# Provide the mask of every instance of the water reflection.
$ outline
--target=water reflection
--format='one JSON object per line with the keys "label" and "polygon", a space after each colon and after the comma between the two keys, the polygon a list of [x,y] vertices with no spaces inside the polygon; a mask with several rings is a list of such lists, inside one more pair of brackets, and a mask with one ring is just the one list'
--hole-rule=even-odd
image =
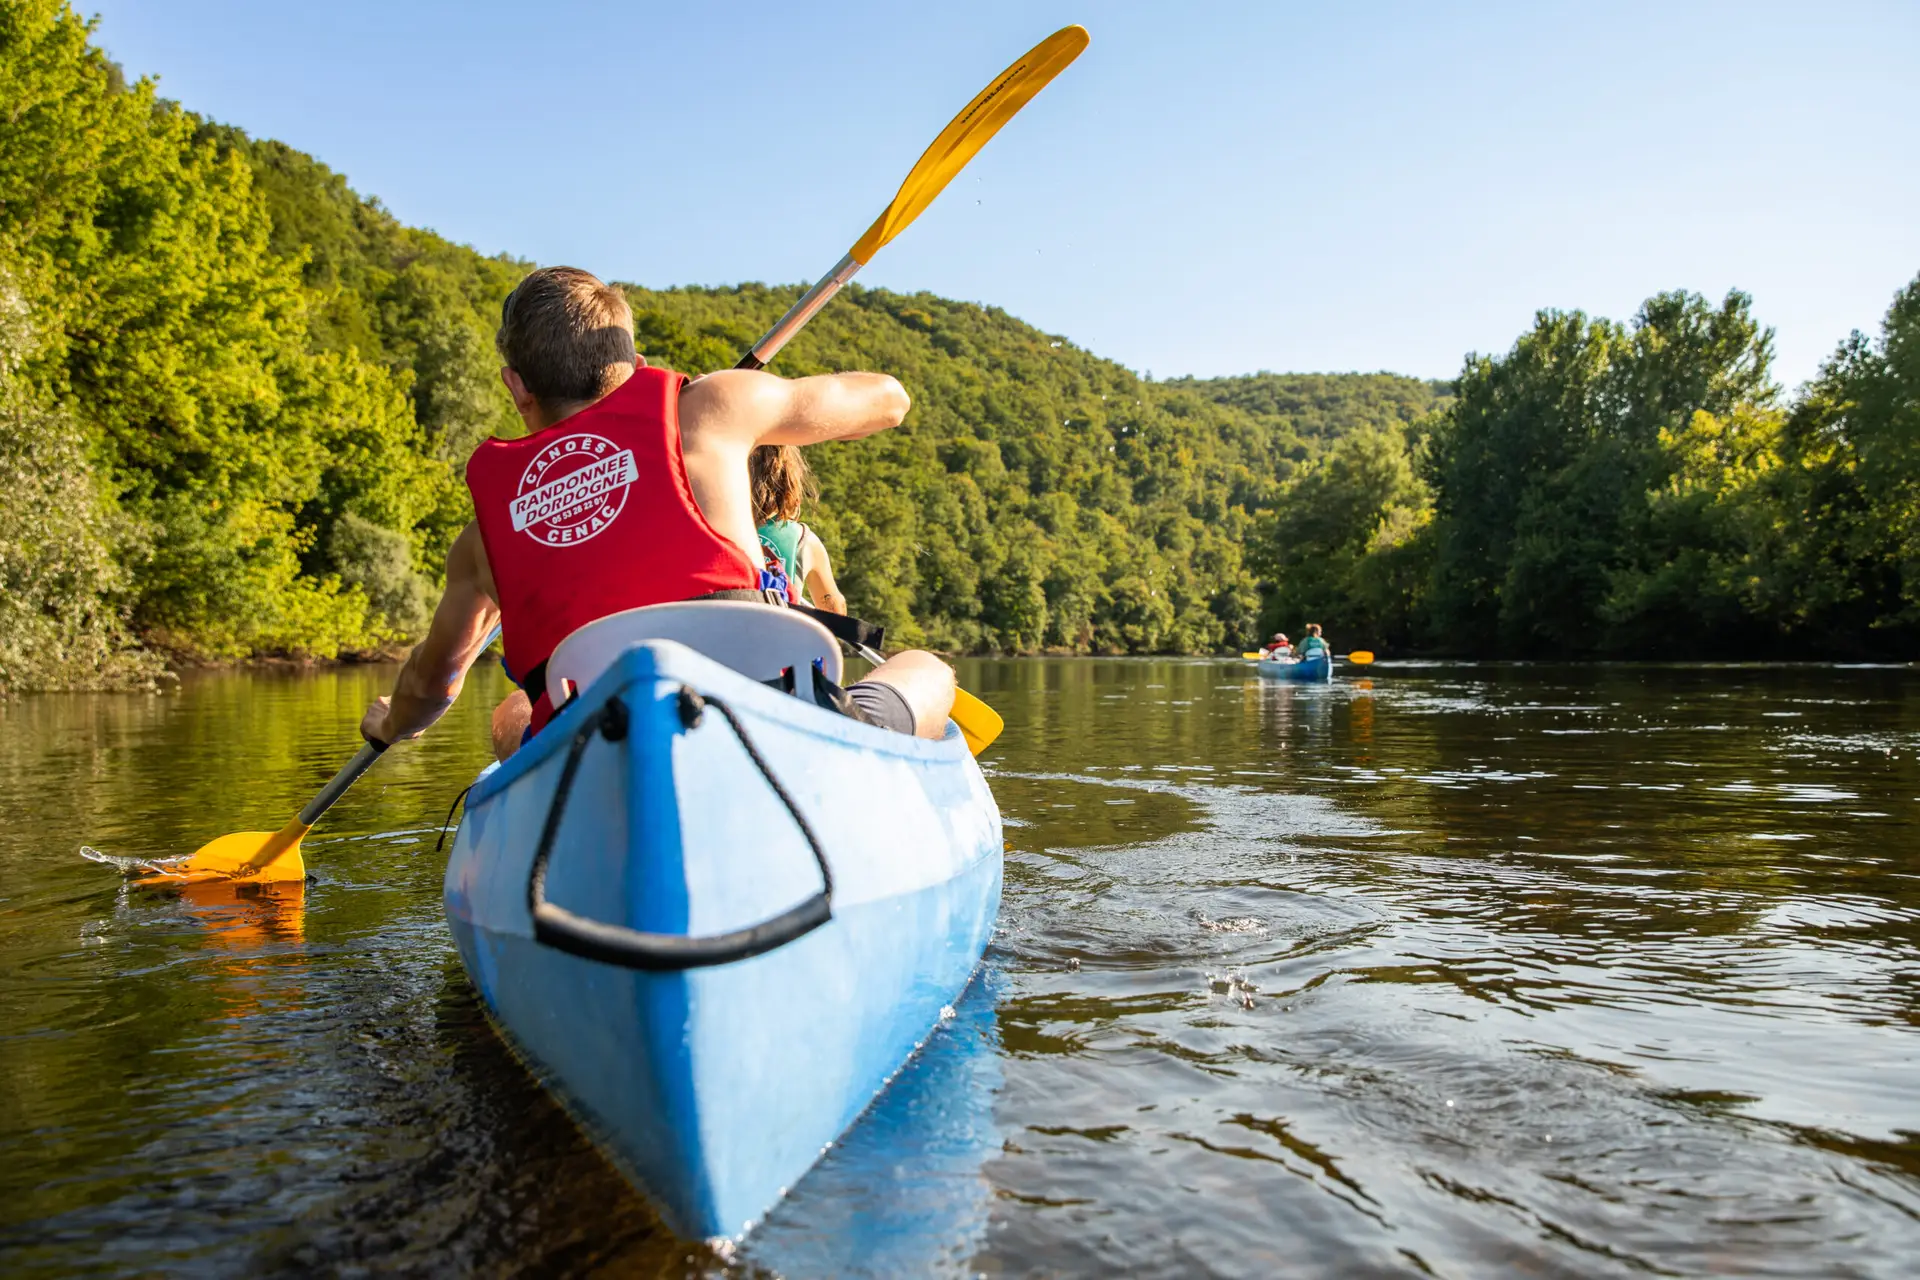
{"label": "water reflection", "polygon": [[[994,1172],[1025,1211],[1002,1213],[988,1262],[1089,1269],[1353,1272],[1455,1269],[1902,1274],[1920,1216],[1914,994],[1916,905],[1913,679],[1904,673],[1392,668],[1323,691],[1222,681],[1206,713],[1183,727],[1185,770],[1147,783],[1119,734],[1053,744],[1043,764],[1116,785],[1176,790],[1203,818],[1173,838],[1072,850],[1084,896],[1011,894],[1006,934],[1020,956],[1006,1012],[1010,1111],[1028,1103],[1034,1118]],[[1016,860],[1046,867],[1075,836],[1038,813]],[[1102,944],[1077,972],[1063,971],[1053,938],[1075,931]],[[1208,677],[1170,663],[1141,678],[1173,696]],[[1183,921],[1253,920],[1245,935],[1180,929]],[[1016,738],[1000,768],[1040,758]],[[1141,1221],[1193,1224],[1157,1235],[1121,1225]]]}
{"label": "water reflection", "polygon": [[741,1264],[785,1275],[892,1277],[964,1273],[985,1241],[995,1194],[984,1167],[1000,1151],[1004,1137],[994,1111],[1003,1080],[1001,1039],[994,1009],[1002,981],[991,967],[978,977],[955,1007],[955,1016],[934,1034],[868,1113],[746,1241]]}
{"label": "water reflection", "polygon": [[1906,1274],[1920,1243],[1920,676],[1899,670],[1377,666],[1322,687],[1261,682],[1234,663],[1157,660],[967,663],[962,679],[1003,711],[1009,729],[985,762],[1009,824],[1006,902],[987,977],[878,1104],[731,1260],[672,1238],[500,1043],[459,971],[440,914],[436,823],[485,755],[486,672],[445,732],[383,761],[305,846],[313,879],[299,902],[131,892],[72,853],[80,842],[139,857],[181,852],[222,830],[278,825],[345,756],[357,710],[388,672],[207,678],[177,698],[43,699],[0,708],[0,1131],[0,1244],[9,1273],[596,1272],[658,1274]]}

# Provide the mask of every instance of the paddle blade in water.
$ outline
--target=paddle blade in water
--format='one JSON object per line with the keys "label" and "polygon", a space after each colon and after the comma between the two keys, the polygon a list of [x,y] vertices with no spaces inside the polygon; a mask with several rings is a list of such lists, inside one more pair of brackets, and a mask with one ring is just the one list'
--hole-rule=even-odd
{"label": "paddle blade in water", "polygon": [[849,256],[862,265],[921,214],[990,138],[1087,47],[1090,37],[1084,28],[1076,25],[1063,28],[1035,46],[993,81],[955,117],[919,159],[891,203],[849,252]]}
{"label": "paddle blade in water", "polygon": [[960,728],[972,754],[978,757],[1004,730],[1004,722],[1001,716],[978,698],[963,689],[956,689],[951,717]]}
{"label": "paddle blade in water", "polygon": [[296,821],[277,832],[247,832],[224,835],[202,847],[183,862],[135,882],[144,886],[164,886],[200,883],[213,880],[227,880],[235,883],[262,884],[304,880],[306,874],[299,845],[309,828]]}
{"label": "paddle blade in water", "polygon": [[1355,651],[1345,656],[1345,660],[1352,663],[1363,665],[1372,663],[1376,658],[1371,651]]}

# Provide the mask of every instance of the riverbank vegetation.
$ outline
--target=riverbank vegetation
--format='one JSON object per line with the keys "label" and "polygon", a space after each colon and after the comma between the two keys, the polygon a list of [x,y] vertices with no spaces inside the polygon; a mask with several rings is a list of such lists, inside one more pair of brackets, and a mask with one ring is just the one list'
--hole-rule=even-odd
{"label": "riverbank vegetation", "polygon": [[[1321,620],[1343,645],[1494,656],[1906,655],[1920,619],[1920,281],[1896,301],[1879,339],[1848,338],[1812,384],[1789,396],[1770,376],[1768,335],[1739,293],[1716,305],[1686,292],[1656,296],[1627,324],[1549,311],[1502,356],[1470,356],[1451,386],[1379,373],[1150,381],[991,308],[881,290],[850,289],[782,355],[782,373],[873,366],[900,375],[917,400],[907,430],[812,452],[824,499],[812,519],[834,550],[852,606],[905,640],[957,651],[1232,652],[1269,628]],[[448,543],[470,512],[459,470],[478,440],[520,429],[497,378],[491,338],[499,303],[528,263],[483,255],[401,222],[308,155],[207,121],[119,74],[63,0],[17,0],[0,13],[0,686],[0,690],[139,684],[171,661],[330,656],[405,642],[422,628]],[[724,367],[793,300],[795,287],[631,289],[641,347],[656,362],[693,372]]]}

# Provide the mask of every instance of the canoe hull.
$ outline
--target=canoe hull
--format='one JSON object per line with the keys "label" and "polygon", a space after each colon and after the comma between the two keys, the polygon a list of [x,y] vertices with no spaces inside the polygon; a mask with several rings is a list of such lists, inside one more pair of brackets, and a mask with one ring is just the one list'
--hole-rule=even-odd
{"label": "canoe hull", "polygon": [[1331,660],[1325,657],[1317,657],[1289,663],[1262,659],[1254,664],[1263,678],[1285,681],[1311,683],[1330,683],[1332,673]]}
{"label": "canoe hull", "polygon": [[[675,644],[638,645],[520,754],[476,783],[446,874],[445,907],[465,967],[493,1015],[535,1070],[680,1233],[698,1238],[741,1236],[842,1134],[940,1022],[973,974],[997,916],[1003,866],[999,811],[956,729],[938,744],[866,727],[754,684]],[[534,940],[527,900],[529,865],[568,746],[583,717],[617,694],[632,712],[627,739],[588,747],[548,866],[548,900],[592,919],[656,933],[721,934],[778,914],[819,889],[819,872],[798,830],[721,716],[711,710],[691,729],[679,721],[677,698],[683,685],[727,701],[818,836],[835,876],[833,919],[804,937],[749,960],[675,972],[643,972],[580,958]]]}

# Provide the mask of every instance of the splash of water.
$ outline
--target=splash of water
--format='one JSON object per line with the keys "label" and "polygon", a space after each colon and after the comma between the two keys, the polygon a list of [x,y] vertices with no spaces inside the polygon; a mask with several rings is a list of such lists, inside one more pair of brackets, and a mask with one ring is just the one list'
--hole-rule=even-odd
{"label": "splash of water", "polygon": [[89,846],[81,845],[78,853],[85,859],[113,866],[125,874],[179,874],[189,860],[191,855],[162,859],[153,859],[111,855]]}

